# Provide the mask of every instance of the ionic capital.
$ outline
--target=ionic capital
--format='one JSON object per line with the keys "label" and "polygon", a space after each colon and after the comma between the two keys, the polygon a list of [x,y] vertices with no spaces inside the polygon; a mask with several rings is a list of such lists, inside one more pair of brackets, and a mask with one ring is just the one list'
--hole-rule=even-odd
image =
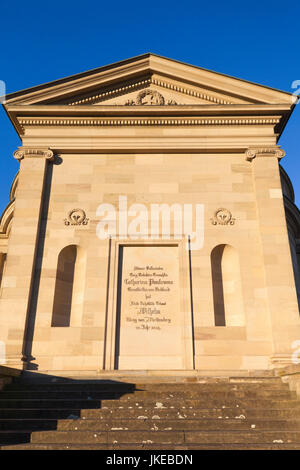
{"label": "ionic capital", "polygon": [[246,150],[245,155],[246,153],[246,159],[251,162],[254,158],[259,157],[274,157],[280,159],[284,157],[285,156],[285,152],[278,146],[272,146],[268,147],[261,148],[257,147],[250,147]]}
{"label": "ionic capital", "polygon": [[13,154],[14,158],[15,158],[20,161],[24,158],[44,158],[50,161],[54,160],[54,153],[49,149],[40,149],[34,148],[36,149],[20,147]]}

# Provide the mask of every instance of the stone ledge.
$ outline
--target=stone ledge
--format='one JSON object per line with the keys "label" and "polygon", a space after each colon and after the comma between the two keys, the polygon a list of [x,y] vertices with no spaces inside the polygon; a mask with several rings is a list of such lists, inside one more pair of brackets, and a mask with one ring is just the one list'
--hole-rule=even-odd
{"label": "stone ledge", "polygon": [[284,383],[288,383],[289,387],[291,391],[295,391],[297,394],[299,398],[300,396],[300,364],[292,364],[285,367],[275,370],[275,375],[281,378]]}

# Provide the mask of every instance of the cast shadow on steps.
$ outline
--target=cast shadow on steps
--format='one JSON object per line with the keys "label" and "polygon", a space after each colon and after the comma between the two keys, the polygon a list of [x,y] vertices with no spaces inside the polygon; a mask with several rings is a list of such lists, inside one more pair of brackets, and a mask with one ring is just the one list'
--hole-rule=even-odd
{"label": "cast shadow on steps", "polygon": [[19,377],[14,377],[10,383],[6,383],[0,391],[0,446],[22,444],[31,442],[31,433],[41,431],[56,431],[60,423],[65,420],[73,427],[71,421],[80,420],[83,410],[100,410],[104,405],[106,400],[117,400],[126,394],[132,394],[136,389],[135,384],[112,380],[90,379],[74,379],[23,371]]}

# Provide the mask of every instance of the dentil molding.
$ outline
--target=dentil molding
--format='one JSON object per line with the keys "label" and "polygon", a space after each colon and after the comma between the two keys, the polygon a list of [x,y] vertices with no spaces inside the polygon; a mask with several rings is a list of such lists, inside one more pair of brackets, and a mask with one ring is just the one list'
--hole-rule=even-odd
{"label": "dentil molding", "polygon": [[277,125],[281,119],[277,118],[229,118],[222,118],[157,118],[117,118],[119,119],[109,118],[100,119],[80,118],[76,119],[72,118],[65,118],[61,119],[53,118],[21,118],[19,122],[23,129],[27,126],[88,126],[93,127],[98,126],[102,127],[135,126],[217,126],[228,125],[232,126],[249,125]]}
{"label": "dentil molding", "polygon": [[[85,104],[94,104],[111,98],[117,96],[122,95],[135,90],[143,86],[148,86],[152,84],[170,90],[184,94],[194,97],[216,104],[234,104],[234,102],[219,98],[213,95],[182,86],[177,85],[172,83],[168,81],[158,79],[151,77],[146,79],[137,81],[134,83],[129,84],[119,87],[100,93],[90,96],[84,97],[79,100],[67,103],[72,106],[80,105]],[[161,105],[166,103],[160,103]]]}

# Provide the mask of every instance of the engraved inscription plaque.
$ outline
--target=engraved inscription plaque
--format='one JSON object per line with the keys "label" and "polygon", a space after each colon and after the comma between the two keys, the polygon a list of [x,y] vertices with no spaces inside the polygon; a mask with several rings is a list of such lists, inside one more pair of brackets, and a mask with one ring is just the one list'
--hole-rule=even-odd
{"label": "engraved inscription plaque", "polygon": [[179,271],[178,246],[125,246],[120,248],[120,262],[118,292],[118,310],[116,356],[116,365],[118,369],[177,369],[182,367],[183,342],[182,326],[180,320],[179,281]]}

